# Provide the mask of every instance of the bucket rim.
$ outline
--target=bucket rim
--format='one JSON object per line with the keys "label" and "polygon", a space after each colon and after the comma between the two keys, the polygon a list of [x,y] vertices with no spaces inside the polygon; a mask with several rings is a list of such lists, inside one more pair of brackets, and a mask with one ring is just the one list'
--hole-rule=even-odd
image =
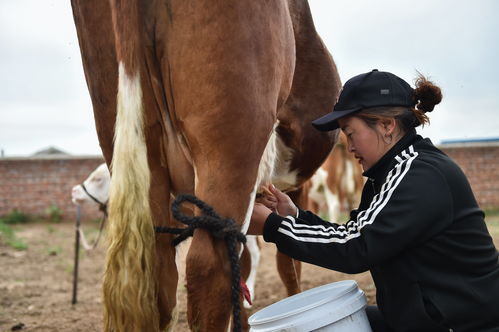
{"label": "bucket rim", "polygon": [[[358,283],[354,280],[343,280],[330,283],[324,285],[309,289],[300,293],[287,297],[270,305],[263,308],[256,312],[248,318],[248,323],[252,326],[263,325],[273,321],[281,320],[288,317],[297,315],[318,307],[342,297],[347,294],[358,289]],[[327,290],[334,288],[341,288],[340,292],[332,293],[326,296],[318,301],[304,305],[299,308],[281,313],[265,318],[259,318],[258,315],[264,313],[266,309],[269,310],[277,306],[281,306],[287,302],[291,302],[297,298],[309,294],[327,291]]]}

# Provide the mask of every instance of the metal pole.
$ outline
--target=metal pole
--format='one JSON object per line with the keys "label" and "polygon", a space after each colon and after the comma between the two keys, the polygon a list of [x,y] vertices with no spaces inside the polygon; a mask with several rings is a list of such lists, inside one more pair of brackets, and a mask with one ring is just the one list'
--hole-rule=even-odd
{"label": "metal pole", "polygon": [[76,215],[76,219],[75,240],[75,246],[74,267],[73,284],[72,303],[73,305],[77,303],[77,295],[78,275],[79,259],[80,237],[79,231],[80,227],[80,206],[77,206]]}

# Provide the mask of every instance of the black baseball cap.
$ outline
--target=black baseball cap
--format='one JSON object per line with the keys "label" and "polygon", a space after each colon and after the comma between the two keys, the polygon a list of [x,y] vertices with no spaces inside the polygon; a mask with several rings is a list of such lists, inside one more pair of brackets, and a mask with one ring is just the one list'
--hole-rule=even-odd
{"label": "black baseball cap", "polygon": [[392,73],[379,71],[374,68],[372,71],[358,75],[348,80],[344,85],[337,102],[332,112],[324,116],[313,121],[312,124],[315,128],[321,131],[329,131],[339,128],[338,119],[367,108],[387,106],[405,106],[409,107],[415,104],[412,100],[413,90],[411,86],[405,81]]}

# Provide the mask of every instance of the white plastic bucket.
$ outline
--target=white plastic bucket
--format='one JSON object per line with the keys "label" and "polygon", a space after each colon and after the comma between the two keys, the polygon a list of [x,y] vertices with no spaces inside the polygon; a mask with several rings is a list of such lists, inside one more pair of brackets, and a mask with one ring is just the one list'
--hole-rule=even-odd
{"label": "white plastic bucket", "polygon": [[250,331],[255,332],[285,331],[300,332],[310,331],[359,332],[368,332],[372,331],[368,321],[365,309],[367,302],[363,292],[357,287],[357,283],[353,280],[345,280],[317,287],[287,298],[261,309],[249,318]]}

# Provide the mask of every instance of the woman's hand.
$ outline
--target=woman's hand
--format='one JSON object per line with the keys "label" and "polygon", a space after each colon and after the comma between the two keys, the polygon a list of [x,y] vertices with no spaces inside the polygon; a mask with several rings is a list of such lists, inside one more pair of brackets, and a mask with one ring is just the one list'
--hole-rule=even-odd
{"label": "woman's hand", "polygon": [[269,188],[271,192],[263,195],[256,200],[247,234],[252,235],[262,235],[265,222],[271,213],[275,212],[282,216],[286,216],[290,215],[295,216],[297,212],[297,208],[290,198],[290,197],[271,185]]}
{"label": "woman's hand", "polygon": [[255,199],[255,202],[258,203],[262,204],[268,208],[273,212],[276,212],[277,204],[278,202],[276,197],[267,189],[265,192]]}
{"label": "woman's hand", "polygon": [[274,195],[277,200],[276,209],[278,214],[282,216],[286,216],[290,215],[292,216],[296,216],[298,209],[291,199],[288,195],[282,192],[273,185],[269,187],[272,194]]}

